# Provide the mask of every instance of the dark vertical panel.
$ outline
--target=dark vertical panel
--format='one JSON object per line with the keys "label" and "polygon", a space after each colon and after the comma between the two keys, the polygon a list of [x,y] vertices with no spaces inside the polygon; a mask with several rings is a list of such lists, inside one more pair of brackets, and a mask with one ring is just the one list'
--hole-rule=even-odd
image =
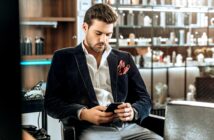
{"label": "dark vertical panel", "polygon": [[21,97],[20,91],[21,87],[20,68],[19,62],[20,64],[19,37],[19,11],[18,0],[1,0],[0,3],[0,81],[1,79],[0,88],[0,140],[21,140]]}

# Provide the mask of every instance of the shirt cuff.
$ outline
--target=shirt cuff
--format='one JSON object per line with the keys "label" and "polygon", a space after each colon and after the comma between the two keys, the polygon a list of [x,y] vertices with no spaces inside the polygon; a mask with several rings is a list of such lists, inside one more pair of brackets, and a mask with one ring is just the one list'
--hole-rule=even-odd
{"label": "shirt cuff", "polygon": [[138,111],[134,108],[133,107],[134,115],[133,121],[134,119],[135,121],[138,120],[139,114],[138,116]]}
{"label": "shirt cuff", "polygon": [[86,107],[82,107],[84,108],[79,109],[77,113],[79,121],[80,119],[81,121],[80,116],[83,109],[86,109]]}

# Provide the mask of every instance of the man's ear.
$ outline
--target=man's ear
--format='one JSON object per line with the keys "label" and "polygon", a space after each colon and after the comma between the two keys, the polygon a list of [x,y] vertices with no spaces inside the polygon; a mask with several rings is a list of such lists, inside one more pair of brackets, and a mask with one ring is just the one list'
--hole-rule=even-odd
{"label": "man's ear", "polygon": [[84,22],[82,26],[84,32],[86,32],[88,29],[88,24]]}

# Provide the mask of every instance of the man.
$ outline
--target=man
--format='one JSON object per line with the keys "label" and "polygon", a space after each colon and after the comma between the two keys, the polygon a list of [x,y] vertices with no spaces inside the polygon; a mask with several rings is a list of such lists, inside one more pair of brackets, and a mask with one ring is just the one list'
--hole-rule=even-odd
{"label": "man", "polygon": [[[76,128],[79,139],[86,140],[111,139],[115,140],[122,139],[161,139],[158,135],[144,128],[137,125],[134,121],[142,121],[149,114],[151,107],[151,101],[146,89],[145,85],[129,53],[113,49],[109,44],[109,40],[113,33],[113,27],[117,19],[117,15],[111,7],[105,4],[96,4],[87,10],[84,20],[83,27],[85,34],[83,42],[74,48],[68,48],[56,51],[53,57],[52,64],[49,72],[45,99],[45,103],[48,114],[58,119],[71,118],[75,120],[77,129]],[[106,106],[113,102],[124,102],[113,112],[105,112]]]}

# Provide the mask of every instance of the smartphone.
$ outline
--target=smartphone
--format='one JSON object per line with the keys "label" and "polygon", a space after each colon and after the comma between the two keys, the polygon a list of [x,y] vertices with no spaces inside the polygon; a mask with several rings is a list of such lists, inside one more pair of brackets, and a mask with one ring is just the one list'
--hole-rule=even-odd
{"label": "smartphone", "polygon": [[121,103],[122,105],[122,102],[116,102],[109,104],[107,107],[107,108],[105,112],[114,112],[115,108],[116,110],[118,105],[119,106]]}

